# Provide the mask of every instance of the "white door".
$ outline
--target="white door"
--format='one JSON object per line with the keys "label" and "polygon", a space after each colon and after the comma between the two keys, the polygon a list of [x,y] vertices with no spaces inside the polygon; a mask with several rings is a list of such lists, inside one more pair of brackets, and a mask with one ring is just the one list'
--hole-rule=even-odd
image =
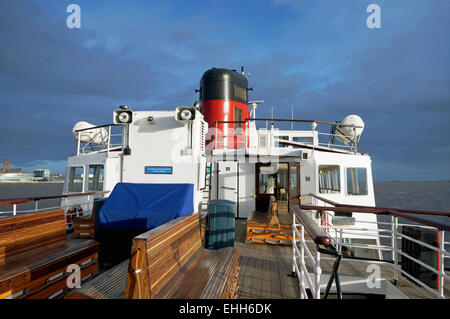
{"label": "white door", "polygon": [[255,210],[255,177],[254,172],[255,164],[251,163],[239,163],[239,177],[238,175],[239,182],[239,205],[238,218],[247,218],[251,212]]}
{"label": "white door", "polygon": [[[219,176],[218,181],[219,179],[218,188],[218,199],[230,200],[238,204],[238,195],[237,172],[238,167],[237,162],[233,162],[219,162],[218,165],[219,173],[218,171]],[[236,217],[238,212],[238,208],[236,206]]]}

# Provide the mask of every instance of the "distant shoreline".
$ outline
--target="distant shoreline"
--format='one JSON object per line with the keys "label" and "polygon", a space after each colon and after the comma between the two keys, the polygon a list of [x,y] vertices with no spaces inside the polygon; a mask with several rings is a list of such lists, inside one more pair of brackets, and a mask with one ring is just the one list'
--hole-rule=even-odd
{"label": "distant shoreline", "polygon": [[59,184],[64,183],[64,181],[1,181],[0,184]]}
{"label": "distant shoreline", "polygon": [[444,181],[374,181],[374,183],[450,183],[450,181],[446,180],[442,180]]}
{"label": "distant shoreline", "polygon": [[[62,181],[0,181],[0,184],[55,184],[64,183],[63,179]],[[444,181],[374,181],[374,183],[450,183],[450,181],[446,180],[442,180]]]}

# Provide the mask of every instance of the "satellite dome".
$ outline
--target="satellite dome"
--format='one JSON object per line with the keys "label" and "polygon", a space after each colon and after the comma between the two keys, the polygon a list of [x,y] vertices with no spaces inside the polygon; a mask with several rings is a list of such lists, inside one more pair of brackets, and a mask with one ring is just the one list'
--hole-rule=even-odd
{"label": "satellite dome", "polygon": [[341,122],[337,124],[336,131],[336,138],[340,141],[346,144],[354,140],[361,135],[364,129],[364,123],[362,119],[357,115],[352,114],[345,117]]}
{"label": "satellite dome", "polygon": [[[104,127],[100,128],[95,128],[96,126],[90,123],[84,121],[80,121],[75,124],[72,130],[73,135],[77,140],[79,136],[81,142],[89,142],[95,144],[105,144],[108,139],[108,132]],[[84,130],[80,132],[76,132],[80,130]],[[89,128],[94,128],[90,130]]]}

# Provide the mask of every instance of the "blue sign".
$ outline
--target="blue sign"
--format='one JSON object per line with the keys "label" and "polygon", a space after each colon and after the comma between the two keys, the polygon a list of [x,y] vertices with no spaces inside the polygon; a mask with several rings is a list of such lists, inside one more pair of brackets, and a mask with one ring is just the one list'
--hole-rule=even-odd
{"label": "blue sign", "polygon": [[173,174],[173,167],[154,166],[146,166],[145,169],[145,174]]}

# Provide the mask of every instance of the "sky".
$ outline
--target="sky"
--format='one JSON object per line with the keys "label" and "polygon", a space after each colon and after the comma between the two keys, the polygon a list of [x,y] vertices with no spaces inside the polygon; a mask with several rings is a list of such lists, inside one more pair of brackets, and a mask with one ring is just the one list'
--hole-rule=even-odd
{"label": "sky", "polygon": [[[36,168],[50,168],[53,173],[64,173],[65,159],[75,153],[75,141],[70,130],[77,121],[86,121],[99,125],[112,123],[112,111],[123,105],[129,105],[135,110],[170,109],[180,105],[194,105],[201,75],[211,67],[238,69],[242,66],[250,73],[249,82],[254,90],[249,93],[250,100],[265,100],[257,112],[258,117],[269,117],[290,118],[293,107],[295,119],[339,121],[349,114],[357,114],[365,121],[365,128],[360,142],[362,149],[372,157],[374,181],[421,181],[450,180],[450,144],[449,135],[450,113],[450,0],[246,0],[146,1],[52,0],[1,0],[0,5],[0,108],[2,116],[0,127],[0,159],[9,158],[12,166],[31,171]],[[71,29],[66,26],[67,6],[73,3],[81,7],[81,29]],[[375,3],[381,8],[381,29],[369,29],[366,24],[368,5]]]}

